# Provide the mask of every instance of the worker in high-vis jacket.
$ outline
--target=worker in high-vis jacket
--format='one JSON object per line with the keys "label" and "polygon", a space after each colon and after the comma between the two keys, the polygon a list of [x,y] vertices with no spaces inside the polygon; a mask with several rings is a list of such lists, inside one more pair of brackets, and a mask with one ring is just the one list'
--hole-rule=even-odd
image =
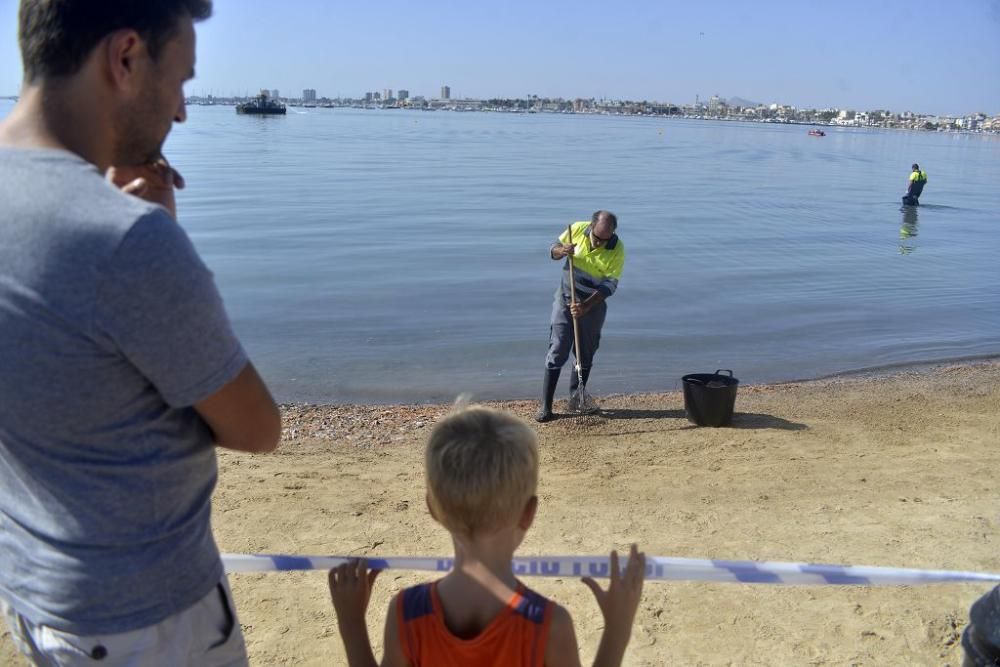
{"label": "worker in high-vis jacket", "polygon": [[[546,357],[542,401],[535,420],[545,422],[553,419],[552,404],[561,369],[566,362],[574,345],[573,317],[579,326],[580,350],[576,351],[582,370],[583,384],[587,384],[594,356],[598,348],[607,310],[606,300],[615,293],[623,269],[625,253],[623,245],[617,235],[617,217],[609,211],[599,210],[593,214],[591,221],[576,222],[550,247],[550,258],[557,261],[573,256],[573,276],[570,275],[570,264],[567,259],[563,268],[561,284],[556,292],[552,311],[549,348]],[[570,386],[571,396],[575,395],[579,380],[578,374],[573,372]],[[575,278],[576,305],[571,307],[570,280]]]}
{"label": "worker in high-vis jacket", "polygon": [[907,189],[906,193],[903,198],[904,204],[911,205],[918,205],[920,196],[924,187],[928,181],[927,173],[921,169],[917,163],[913,163],[911,173],[909,177]]}

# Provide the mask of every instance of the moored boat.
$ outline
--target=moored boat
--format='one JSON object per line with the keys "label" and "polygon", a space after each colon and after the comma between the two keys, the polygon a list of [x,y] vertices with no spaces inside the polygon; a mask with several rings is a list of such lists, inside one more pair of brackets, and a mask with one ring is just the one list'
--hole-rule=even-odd
{"label": "moored boat", "polygon": [[262,90],[253,100],[236,105],[236,111],[238,114],[259,115],[285,115],[287,111],[285,105],[271,98],[267,90]]}

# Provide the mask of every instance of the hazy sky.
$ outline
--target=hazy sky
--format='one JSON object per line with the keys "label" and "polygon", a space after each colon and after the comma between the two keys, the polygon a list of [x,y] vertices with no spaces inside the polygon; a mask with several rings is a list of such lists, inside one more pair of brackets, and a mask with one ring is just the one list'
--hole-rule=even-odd
{"label": "hazy sky", "polygon": [[[215,17],[199,26],[198,77],[188,88],[188,94],[241,94],[265,87],[298,97],[303,88],[316,88],[320,96],[359,96],[369,90],[408,88],[411,95],[438,96],[441,84],[451,85],[453,97],[538,96],[630,98],[688,103],[714,95],[802,106],[905,110],[933,113],[1000,112],[1000,0],[874,0],[815,3],[787,0],[747,2],[640,0],[603,1],[525,0],[490,2],[455,0],[332,2],[325,0],[215,0]],[[16,94],[20,81],[20,62],[16,44],[16,0],[0,0],[0,28],[8,36],[0,41],[0,95]]]}

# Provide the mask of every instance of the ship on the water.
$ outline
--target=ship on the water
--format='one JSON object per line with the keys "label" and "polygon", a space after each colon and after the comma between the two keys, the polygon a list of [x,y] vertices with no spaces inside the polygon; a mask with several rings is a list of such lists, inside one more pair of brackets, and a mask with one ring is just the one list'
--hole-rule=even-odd
{"label": "ship on the water", "polygon": [[236,111],[238,114],[261,115],[286,115],[286,106],[276,100],[271,98],[267,90],[263,90],[253,99],[247,102],[241,103],[236,106]]}

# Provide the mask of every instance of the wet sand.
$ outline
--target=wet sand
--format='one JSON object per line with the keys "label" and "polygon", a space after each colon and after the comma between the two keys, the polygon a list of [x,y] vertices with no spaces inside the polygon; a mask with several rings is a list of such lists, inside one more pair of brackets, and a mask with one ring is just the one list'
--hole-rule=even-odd
{"label": "wet sand", "polygon": [[[637,541],[648,554],[700,558],[782,560],[1000,572],[996,507],[1000,506],[1000,363],[994,361],[898,372],[890,376],[842,378],[774,386],[740,387],[733,428],[694,428],[685,418],[680,393],[603,397],[600,416],[568,417],[538,427],[542,454],[539,513],[521,554],[596,554]],[[424,504],[422,446],[429,427],[449,406],[285,406],[285,436],[278,453],[261,457],[220,452],[220,481],[215,497],[215,532],[223,552],[357,555],[449,555],[449,536],[430,519]],[[729,665],[960,665],[960,637],[970,603],[989,586],[949,585],[880,588],[681,583],[647,583],[625,665]],[[323,572],[233,575],[232,582],[253,665],[341,665],[344,659]],[[527,584],[567,606],[573,614],[585,664],[594,656],[602,623],[589,591],[577,580],[528,579]],[[393,593],[424,578],[422,574],[389,572],[380,577],[368,617],[379,654],[386,603]],[[536,404],[521,401],[494,404],[529,417]],[[0,665],[16,662],[7,634],[0,637]]]}

